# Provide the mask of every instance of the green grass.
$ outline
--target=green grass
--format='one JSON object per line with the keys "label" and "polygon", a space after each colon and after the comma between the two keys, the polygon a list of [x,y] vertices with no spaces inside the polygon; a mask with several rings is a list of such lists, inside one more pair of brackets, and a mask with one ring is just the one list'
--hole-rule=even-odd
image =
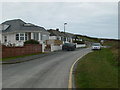
{"label": "green grass", "polygon": [[36,53],[25,55],[17,56],[4,58],[0,59],[0,61],[4,61],[14,59],[19,58],[23,58],[29,56],[41,54],[44,54],[40,52],[41,53]]}
{"label": "green grass", "polygon": [[118,88],[118,68],[115,55],[113,54],[111,50],[107,48],[108,49],[103,49],[99,51],[95,51],[90,53],[85,56],[78,62],[75,73],[75,82],[76,88]]}

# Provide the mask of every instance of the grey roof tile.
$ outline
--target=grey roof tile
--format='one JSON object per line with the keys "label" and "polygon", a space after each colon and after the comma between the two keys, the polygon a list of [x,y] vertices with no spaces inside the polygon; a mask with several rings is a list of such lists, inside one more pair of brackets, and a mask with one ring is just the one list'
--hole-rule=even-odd
{"label": "grey roof tile", "polygon": [[5,25],[9,25],[9,26],[6,30],[2,30],[3,34],[5,32],[15,32],[19,31],[17,32],[26,31],[34,31],[32,32],[37,31],[39,31],[44,32],[49,34],[49,32],[46,32],[48,31],[44,28],[39,26],[37,26],[33,24],[28,23],[31,24],[26,26],[25,24],[28,24],[20,19],[15,19],[13,20],[6,21],[1,24]]}

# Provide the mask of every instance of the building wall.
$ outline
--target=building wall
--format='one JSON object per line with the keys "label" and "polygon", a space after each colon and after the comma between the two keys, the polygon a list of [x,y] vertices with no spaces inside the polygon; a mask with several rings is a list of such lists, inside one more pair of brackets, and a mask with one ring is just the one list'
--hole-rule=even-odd
{"label": "building wall", "polygon": [[9,34],[3,34],[2,37],[2,43],[5,43],[5,36],[7,36],[7,42],[13,43],[16,42],[15,38],[15,34],[11,34],[13,33]]}
{"label": "building wall", "polygon": [[49,36],[49,39],[52,40],[59,40],[64,41],[64,37],[58,36]]}
{"label": "building wall", "polygon": [[[8,45],[9,43],[14,44],[16,45],[14,46],[23,46],[23,45],[25,41],[26,40],[16,40],[16,33],[11,33],[7,34],[3,34],[2,37],[2,42],[4,45]],[[49,38],[49,34],[48,34],[37,32],[39,36],[38,40],[41,44],[45,42],[45,40],[48,40]],[[30,39],[34,39],[34,36],[32,32],[30,37],[32,38]],[[7,42],[5,42],[5,36],[7,36]],[[26,34],[28,35],[30,34]],[[29,38],[28,40],[30,40]],[[28,36],[28,37],[29,37],[30,36]]]}
{"label": "building wall", "polygon": [[30,54],[42,52],[42,45],[38,44],[30,44],[26,45],[22,47],[9,47],[3,46],[2,49],[2,56],[3,58],[8,57],[18,56]]}
{"label": "building wall", "polygon": [[[23,44],[24,40],[20,41],[17,41],[16,38],[16,33],[10,33],[8,34],[3,34],[2,37],[2,42],[4,45],[8,45],[10,43],[11,44],[15,44],[17,46],[23,46]],[[5,36],[7,36],[7,42],[5,42]]]}
{"label": "building wall", "polygon": [[55,36],[49,36],[49,39],[52,40],[56,40],[58,38]]}
{"label": "building wall", "polygon": [[41,34],[42,36],[41,40],[44,42],[44,41],[49,40],[49,35],[44,33]]}

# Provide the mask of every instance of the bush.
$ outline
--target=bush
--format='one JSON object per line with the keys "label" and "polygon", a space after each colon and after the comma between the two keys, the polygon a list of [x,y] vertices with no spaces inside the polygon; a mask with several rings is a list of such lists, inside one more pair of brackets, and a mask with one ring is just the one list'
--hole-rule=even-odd
{"label": "bush", "polygon": [[23,43],[25,44],[39,44],[39,42],[35,40],[28,40]]}

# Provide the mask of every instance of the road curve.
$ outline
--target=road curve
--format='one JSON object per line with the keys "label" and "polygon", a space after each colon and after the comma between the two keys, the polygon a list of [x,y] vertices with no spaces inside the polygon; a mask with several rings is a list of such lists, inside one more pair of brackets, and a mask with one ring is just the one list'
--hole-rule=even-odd
{"label": "road curve", "polygon": [[22,63],[15,64],[5,65],[2,66],[2,87],[5,88],[67,88],[68,86],[69,72],[72,65],[76,59],[85,55],[91,51],[91,49],[89,48],[81,48],[83,49],[78,49],[74,51],[59,51],[52,55],[50,55],[40,58],[30,61]]}

